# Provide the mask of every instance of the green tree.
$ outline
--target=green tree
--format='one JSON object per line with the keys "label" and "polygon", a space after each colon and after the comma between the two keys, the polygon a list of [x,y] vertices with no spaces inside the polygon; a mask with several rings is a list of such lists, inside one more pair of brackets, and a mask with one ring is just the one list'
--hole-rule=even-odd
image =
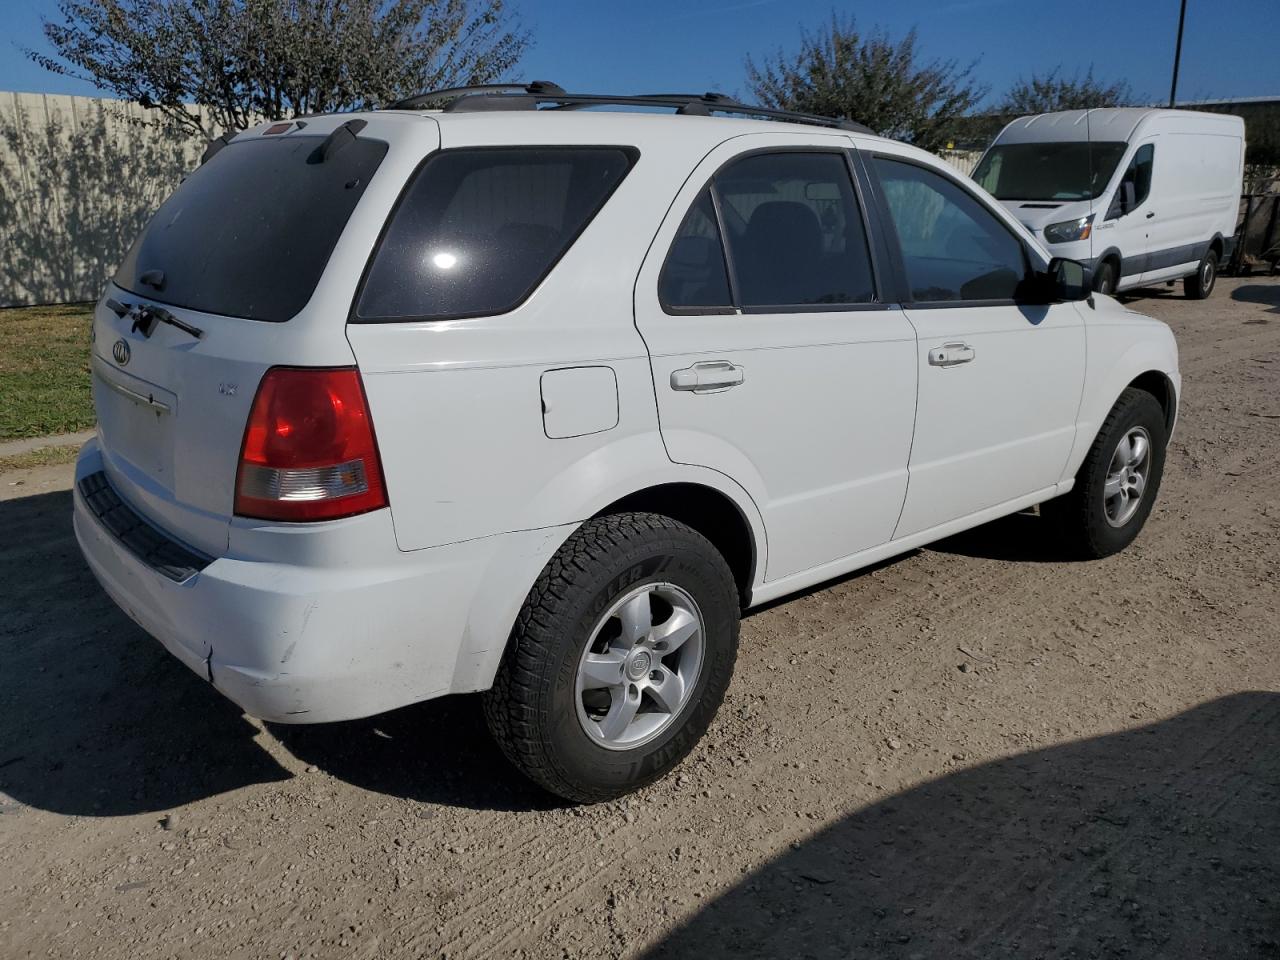
{"label": "green tree", "polygon": [[1078,73],[1070,77],[1063,77],[1060,66],[1042,74],[1034,74],[1028,79],[1019,78],[1007,93],[997,109],[1002,114],[1026,115],[1068,110],[1128,106],[1134,103],[1133,92],[1126,81],[1106,83],[1095,79],[1092,66],[1082,78]]}
{"label": "green tree", "polygon": [[855,120],[882,134],[935,151],[945,145],[955,120],[972,110],[987,91],[973,80],[974,64],[963,66],[954,60],[926,60],[920,57],[915,29],[895,41],[880,29],[865,35],[859,31],[854,20],[833,14],[830,22],[816,33],[803,33],[799,52],[790,55],[780,51],[758,64],[748,56],[746,63],[748,83],[761,105]]}
{"label": "green tree", "polygon": [[156,110],[170,121],[207,137],[217,128],[234,131],[265,119],[372,106],[431,88],[496,80],[517,64],[529,42],[507,11],[503,0],[59,0],[60,21],[44,20],[44,33],[55,53],[26,50],[27,56],[54,72],[83,79],[122,98]]}

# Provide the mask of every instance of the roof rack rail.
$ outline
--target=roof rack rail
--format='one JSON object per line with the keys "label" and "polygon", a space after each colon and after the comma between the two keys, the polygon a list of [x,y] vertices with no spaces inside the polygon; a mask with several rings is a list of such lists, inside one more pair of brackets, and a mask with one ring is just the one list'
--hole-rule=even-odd
{"label": "roof rack rail", "polygon": [[632,95],[571,94],[549,81],[536,81],[529,84],[487,84],[430,91],[395,102],[384,109],[415,109],[443,103],[443,112],[469,112],[550,109],[582,109],[600,105],[666,107],[682,115],[710,116],[717,113],[762,118],[827,127],[862,133],[875,133],[869,127],[853,121],[741,103],[724,94],[711,92],[701,94],[673,93]]}
{"label": "roof rack rail", "polygon": [[565,94],[564,90],[556,84],[546,81],[535,81],[528,84],[508,83],[479,84],[439,89],[422,93],[396,101],[382,108],[388,110],[418,109],[442,102],[452,102],[465,97],[522,94]]}

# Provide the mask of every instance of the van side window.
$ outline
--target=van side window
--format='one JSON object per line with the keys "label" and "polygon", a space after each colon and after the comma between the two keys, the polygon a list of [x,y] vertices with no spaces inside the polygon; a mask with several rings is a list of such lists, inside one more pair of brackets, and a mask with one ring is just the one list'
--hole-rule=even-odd
{"label": "van side window", "polygon": [[874,302],[875,292],[869,247],[845,155],[816,152],[752,154],[723,169],[715,178],[734,276],[742,308],[764,308],[826,304],[853,304]]}
{"label": "van side window", "polygon": [[659,298],[664,307],[683,311],[716,308],[730,311],[733,304],[725,262],[722,240],[709,187],[704,189],[686,216],[668,254],[659,279]]}
{"label": "van side window", "polygon": [[492,315],[509,311],[526,299],[594,218],[634,163],[636,151],[620,147],[520,147],[516,148],[467,148],[438,152],[421,166],[405,191],[376,250],[356,304],[356,319],[369,321],[429,320]]}
{"label": "van side window", "polygon": [[1021,241],[972,195],[942,175],[913,164],[877,157],[874,162],[888,211],[895,226],[913,302],[1011,300],[1029,270]]}
{"label": "van side window", "polygon": [[[1111,207],[1108,212],[1107,219],[1111,219],[1128,213],[1142,205],[1150,194],[1152,178],[1154,153],[1154,144],[1145,144],[1136,151],[1122,179]],[[1132,192],[1132,201],[1127,200]]]}

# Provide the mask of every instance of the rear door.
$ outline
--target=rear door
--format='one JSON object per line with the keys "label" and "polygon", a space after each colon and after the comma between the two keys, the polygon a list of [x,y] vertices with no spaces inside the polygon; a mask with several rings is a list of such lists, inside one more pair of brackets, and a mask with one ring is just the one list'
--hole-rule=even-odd
{"label": "rear door", "polygon": [[[412,160],[439,143],[434,122],[402,127],[399,157],[387,162],[388,141],[397,120],[372,123],[357,135],[328,137],[346,118],[321,118],[242,135],[189,175],[141,232],[95,310],[92,353],[93,391],[105,468],[112,485],[139,511],[175,537],[212,556],[226,551],[237,465],[248,412],[261,377],[272,365],[339,366],[354,362],[343,328],[360,267]],[[355,265],[349,270],[326,271],[331,261]],[[391,173],[379,186],[377,172]]]}
{"label": "rear door", "polygon": [[901,253],[904,310],[918,333],[919,390],[908,494],[894,537],[909,536],[1053,486],[1061,477],[1073,440],[1084,375],[1085,339],[1082,317],[1074,304],[1029,305],[1018,302],[1019,289],[1036,263],[1021,239],[992,208],[958,180],[937,169],[901,157],[880,155],[868,161],[889,228]]}
{"label": "rear door", "polygon": [[878,285],[864,210],[851,169],[850,140],[837,136],[762,135],[738,138],[711,152],[682,188],[642,267],[636,290],[636,320],[650,353],[663,440],[673,461],[713,467],[746,487],[764,517],[768,542],[766,580],[775,581],[884,543],[890,538],[904,499],[915,401],[915,336],[901,310],[885,300]]}

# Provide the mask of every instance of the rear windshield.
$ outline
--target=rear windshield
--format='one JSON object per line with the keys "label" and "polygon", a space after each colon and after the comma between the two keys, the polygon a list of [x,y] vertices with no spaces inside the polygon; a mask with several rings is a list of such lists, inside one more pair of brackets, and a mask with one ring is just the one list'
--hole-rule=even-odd
{"label": "rear windshield", "polygon": [[373,258],[355,309],[355,319],[367,321],[432,320],[481,316],[507,312],[527,298],[603,206],[635,161],[636,151],[619,147],[523,147],[445,150],[426,161],[405,191]]}
{"label": "rear windshield", "polygon": [[322,156],[317,150],[325,137],[295,135],[233,142],[192,173],[159,209],[130,249],[115,276],[116,284],[138,295],[200,311],[264,321],[287,321],[306,305],[355,206],[388,149],[385,142],[358,138]]}
{"label": "rear windshield", "polygon": [[999,200],[1072,201],[1097,198],[1104,191],[1127,145],[1122,142],[1049,142],[995,145],[988,150],[973,173],[973,179]]}

